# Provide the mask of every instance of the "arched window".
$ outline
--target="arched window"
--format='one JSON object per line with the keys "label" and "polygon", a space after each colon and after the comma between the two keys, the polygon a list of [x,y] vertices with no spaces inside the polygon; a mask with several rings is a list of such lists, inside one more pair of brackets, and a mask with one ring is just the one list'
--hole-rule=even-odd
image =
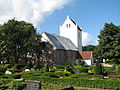
{"label": "arched window", "polygon": [[70,29],[70,25],[69,23],[69,27]]}
{"label": "arched window", "polygon": [[70,24],[66,24],[66,27],[69,28],[70,28]]}
{"label": "arched window", "polygon": [[68,28],[68,24],[66,24],[67,29]]}

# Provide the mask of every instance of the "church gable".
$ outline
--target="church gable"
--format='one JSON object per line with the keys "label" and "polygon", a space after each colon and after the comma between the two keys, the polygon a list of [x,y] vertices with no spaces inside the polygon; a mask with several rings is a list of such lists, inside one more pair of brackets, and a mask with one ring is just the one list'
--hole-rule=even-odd
{"label": "church gable", "polygon": [[75,28],[73,29],[77,28],[75,29],[82,31],[82,28],[77,25],[73,19],[69,18],[69,16],[67,16],[67,18],[63,24],[61,24],[63,25],[59,27],[64,28],[70,29],[68,28]]}
{"label": "church gable", "polygon": [[62,36],[70,39],[78,49],[80,51],[82,51],[82,30],[72,19],[67,16],[66,20],[64,22],[60,27],[60,36]]}
{"label": "church gable", "polygon": [[71,28],[75,28],[76,26],[76,25],[67,15],[67,18],[64,23],[63,23],[61,27],[64,28],[68,29]]}

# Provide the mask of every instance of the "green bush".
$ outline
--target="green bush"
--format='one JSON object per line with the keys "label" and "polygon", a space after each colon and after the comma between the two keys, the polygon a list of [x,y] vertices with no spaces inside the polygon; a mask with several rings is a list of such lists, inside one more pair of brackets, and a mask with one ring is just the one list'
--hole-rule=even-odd
{"label": "green bush", "polygon": [[29,69],[33,67],[34,66],[30,63],[27,63],[26,67],[24,68]]}
{"label": "green bush", "polygon": [[64,69],[66,69],[66,71],[71,72],[73,74],[74,74],[73,67],[72,66],[68,66]]}
{"label": "green bush", "polygon": [[51,72],[46,72],[42,74],[42,76],[53,77],[54,78],[58,78],[58,76]]}
{"label": "green bush", "polygon": [[9,79],[0,78],[0,90],[4,90],[8,89],[9,86],[7,84],[11,82],[13,80]]}
{"label": "green bush", "polygon": [[15,74],[6,74],[3,76],[1,77],[3,78],[16,79],[20,79],[22,75],[21,73],[17,73]]}
{"label": "green bush", "polygon": [[84,66],[85,64],[85,62],[80,59],[78,61],[78,65]]}
{"label": "green bush", "polygon": [[56,78],[42,77],[38,76],[40,77],[30,76],[22,76],[26,79],[35,80],[41,81],[43,83],[49,83],[58,85],[69,86],[76,86],[87,87],[96,88],[111,89],[120,89],[120,80],[111,80],[107,79],[109,80],[105,79],[88,79],[74,78],[63,78],[59,79],[61,78]]}
{"label": "green bush", "polygon": [[46,63],[44,67],[45,72],[49,72],[49,67],[47,63]]}
{"label": "green bush", "polygon": [[7,85],[0,85],[0,90],[4,90],[8,89],[9,86]]}
{"label": "green bush", "polygon": [[59,77],[70,76],[72,74],[70,72],[66,71],[57,71],[56,70],[55,75]]}
{"label": "green bush", "polygon": [[13,77],[13,79],[20,79],[22,74],[14,74]]}
{"label": "green bush", "polygon": [[9,83],[9,89],[14,90],[22,90],[26,88],[26,83],[22,81],[13,81]]}
{"label": "green bush", "polygon": [[4,67],[7,68],[11,68],[13,66],[9,64],[5,64]]}
{"label": "green bush", "polygon": [[87,67],[81,67],[80,69],[79,67],[79,72],[82,73],[88,73],[88,71]]}
{"label": "green bush", "polygon": [[88,73],[86,73],[82,72],[82,73],[79,74],[81,75],[88,75]]}
{"label": "green bush", "polygon": [[120,65],[115,65],[115,70],[118,75],[120,72]]}
{"label": "green bush", "polygon": [[12,67],[15,69],[21,69],[22,67],[22,65],[16,64]]}
{"label": "green bush", "polygon": [[56,65],[52,66],[55,67],[57,69],[65,69],[65,67],[70,66],[68,64],[64,64],[62,65]]}
{"label": "green bush", "polygon": [[5,73],[6,70],[7,69],[2,66],[0,66],[0,71],[1,73]]}
{"label": "green bush", "polygon": [[43,67],[41,65],[37,63],[37,64],[34,65],[34,69],[37,70],[39,70]]}
{"label": "green bush", "polygon": [[101,63],[97,62],[95,68],[95,75],[103,75],[103,67]]}

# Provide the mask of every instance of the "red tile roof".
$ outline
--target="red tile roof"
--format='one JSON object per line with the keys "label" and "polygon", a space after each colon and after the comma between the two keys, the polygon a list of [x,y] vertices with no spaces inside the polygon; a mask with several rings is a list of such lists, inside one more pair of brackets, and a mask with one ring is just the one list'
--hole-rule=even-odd
{"label": "red tile roof", "polygon": [[80,52],[79,52],[82,59],[84,60],[88,60],[92,59],[93,56],[92,55],[93,51],[82,51]]}

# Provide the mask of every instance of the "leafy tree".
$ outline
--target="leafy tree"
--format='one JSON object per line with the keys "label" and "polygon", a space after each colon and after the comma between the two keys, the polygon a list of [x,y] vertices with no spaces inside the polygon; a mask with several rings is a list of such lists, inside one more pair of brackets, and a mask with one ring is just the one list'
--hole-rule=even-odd
{"label": "leafy tree", "polygon": [[36,31],[34,27],[31,23],[29,23],[22,21],[18,21],[14,19],[11,19],[13,20],[9,20],[6,24],[5,22],[1,27],[0,25],[0,34],[1,38],[0,43],[0,57],[1,55],[4,59],[5,61],[6,59],[9,64],[9,60],[16,60],[13,62],[17,63],[20,62],[18,61],[24,58],[27,58],[27,52],[29,52],[31,44],[31,41],[32,43],[36,35]]}
{"label": "leafy tree", "polygon": [[92,45],[87,45],[89,46],[83,46],[82,50],[85,51],[94,51],[94,50],[96,46]]}
{"label": "leafy tree", "polygon": [[95,55],[96,53],[95,57],[100,60],[100,59],[103,60],[101,59],[106,59],[113,60],[111,61],[117,64],[119,64],[120,62],[120,51],[119,53],[120,49],[120,26],[117,26],[112,23],[109,24],[105,23],[104,27],[101,31],[99,37],[98,35],[99,40],[99,44],[96,48],[95,51]]}
{"label": "leafy tree", "polygon": [[53,56],[53,46],[48,42],[42,42],[41,39],[41,35],[37,35],[37,36],[33,43],[31,47],[32,47],[31,50],[33,51],[29,52],[32,56],[33,59],[34,57],[34,62],[42,65],[41,66],[45,65],[43,64],[45,63],[54,64],[54,63],[53,59],[54,61]]}

